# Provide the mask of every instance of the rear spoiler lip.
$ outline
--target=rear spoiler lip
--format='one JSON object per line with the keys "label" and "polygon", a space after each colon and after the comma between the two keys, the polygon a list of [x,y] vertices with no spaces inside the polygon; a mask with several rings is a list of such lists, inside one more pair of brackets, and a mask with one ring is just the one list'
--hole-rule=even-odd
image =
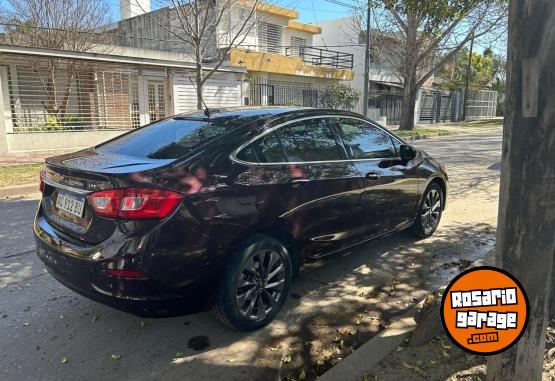
{"label": "rear spoiler lip", "polygon": [[79,194],[83,195],[87,195],[93,193],[93,191],[77,188],[72,187],[64,184],[62,184],[51,179],[44,175],[43,180],[46,184],[47,184],[53,187],[65,190],[70,192]]}

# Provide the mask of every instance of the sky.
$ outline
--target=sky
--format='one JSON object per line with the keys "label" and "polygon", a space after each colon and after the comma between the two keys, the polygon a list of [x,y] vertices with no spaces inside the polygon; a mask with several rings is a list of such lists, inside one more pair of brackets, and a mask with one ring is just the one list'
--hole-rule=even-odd
{"label": "sky", "polygon": [[[343,6],[334,4],[324,0],[272,0],[272,3],[281,6],[294,9],[298,11],[300,15],[299,20],[306,23],[317,23],[321,21],[337,18],[346,17],[351,15],[349,9]],[[120,16],[119,0],[108,0],[111,10],[112,18],[115,20],[119,20]],[[158,8],[161,1],[155,0],[151,0],[151,7],[154,9]]]}

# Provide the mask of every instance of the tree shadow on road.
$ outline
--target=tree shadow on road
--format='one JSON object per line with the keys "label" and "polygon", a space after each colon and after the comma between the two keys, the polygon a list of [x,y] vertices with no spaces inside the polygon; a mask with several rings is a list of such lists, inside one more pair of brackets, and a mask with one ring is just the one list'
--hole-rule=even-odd
{"label": "tree shadow on road", "polygon": [[[103,379],[133,378],[142,379],[162,378],[173,379],[238,379],[265,380],[290,375],[298,377],[303,370],[307,379],[313,379],[378,333],[394,319],[404,313],[431,291],[444,283],[493,247],[494,229],[489,224],[464,225],[441,226],[434,237],[418,241],[403,231],[354,249],[306,264],[292,288],[291,296],[274,322],[264,329],[250,333],[235,332],[219,323],[210,312],[168,319],[142,319],[93,302],[69,291],[48,276],[29,279],[19,277],[30,286],[18,284],[1,289],[5,308],[10,310],[9,317],[0,321],[19,337],[19,341],[6,341],[6,346],[14,349],[1,351],[8,365],[28,358],[27,366],[41,366],[45,375],[57,374],[61,377],[74,378],[77,365],[83,371],[92,370]],[[9,210],[17,204],[22,208],[21,215],[14,215],[12,221],[17,224],[14,242],[32,237],[29,225],[36,207],[36,200],[0,201],[0,207]],[[29,269],[30,274],[44,271],[34,253],[2,259],[2,266],[10,259]],[[187,347],[187,342],[192,336],[207,335],[211,345],[201,352]],[[58,358],[71,355],[71,364],[60,369]],[[26,332],[26,322],[43,333]],[[22,349],[40,347],[34,355]],[[16,266],[0,269],[9,275]],[[120,360],[111,360],[111,354],[122,355]],[[31,312],[24,312],[28,305]]]}

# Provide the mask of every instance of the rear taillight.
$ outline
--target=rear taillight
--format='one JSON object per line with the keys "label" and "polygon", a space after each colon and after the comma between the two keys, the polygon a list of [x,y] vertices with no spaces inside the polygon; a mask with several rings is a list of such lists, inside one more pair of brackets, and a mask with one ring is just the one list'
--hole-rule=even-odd
{"label": "rear taillight", "polygon": [[137,279],[146,279],[147,275],[142,272],[133,270],[127,270],[111,269],[107,269],[106,272],[111,276],[120,278]]}
{"label": "rear taillight", "polygon": [[153,188],[119,188],[95,192],[87,197],[90,203],[93,207],[97,215],[108,218],[133,220],[136,219],[162,219],[170,215],[181,201],[182,197],[179,193],[171,191]]}
{"label": "rear taillight", "polygon": [[41,168],[39,172],[39,191],[42,193],[44,193],[45,185],[44,179],[46,172],[47,171],[43,168]]}

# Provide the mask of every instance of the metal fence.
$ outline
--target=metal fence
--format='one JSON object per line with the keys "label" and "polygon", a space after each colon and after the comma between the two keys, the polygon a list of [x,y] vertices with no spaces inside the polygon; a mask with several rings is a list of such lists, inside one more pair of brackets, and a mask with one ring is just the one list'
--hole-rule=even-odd
{"label": "metal fence", "polygon": [[369,110],[373,110],[373,115],[369,115],[371,118],[378,119],[378,117],[386,117],[387,123],[399,123],[402,109],[402,92],[396,91],[369,91]]}
{"label": "metal fence", "polygon": [[[424,123],[456,122],[462,120],[463,116],[464,92],[460,91],[423,90],[420,95],[420,100],[418,109],[417,119],[418,123]],[[402,91],[397,90],[380,91],[376,90],[369,93],[369,104],[370,116],[375,118],[385,116],[388,124],[395,124],[399,123],[403,104],[403,98]],[[496,116],[497,94],[495,91],[480,90],[469,92],[466,111],[466,120],[471,120],[485,118],[490,118]]]}
{"label": "metal fence", "polygon": [[[31,132],[94,130],[134,128],[140,126],[139,103],[139,72],[137,68],[129,65],[116,65],[69,61],[33,58],[32,61],[18,60],[3,61],[9,64],[7,68],[8,98],[11,115],[11,133]],[[155,91],[149,87],[149,106],[151,97],[158,96],[159,91]]]}
{"label": "metal fence", "polygon": [[250,95],[249,104],[255,106],[287,106],[310,107],[320,107],[321,92],[326,88],[312,86],[310,83],[301,83],[272,80],[262,83],[255,79],[250,82]]}
{"label": "metal fence", "polygon": [[439,91],[422,91],[420,100],[419,117],[419,123],[428,123],[451,122],[460,121],[462,117],[462,92],[444,91]]}
{"label": "metal fence", "polygon": [[489,91],[481,90],[479,91],[469,91],[466,109],[466,119],[471,120],[487,118],[491,118],[496,116],[496,111],[498,100],[498,94],[494,91]]}
{"label": "metal fence", "polygon": [[303,46],[297,47],[286,47],[285,54],[289,55],[293,54],[299,56],[303,62],[313,66],[320,66],[339,69],[353,69],[353,54],[346,53],[325,49]]}
{"label": "metal fence", "polygon": [[[252,78],[250,85],[250,95],[249,104],[256,106],[287,106],[322,107],[322,94],[326,89],[325,85],[317,87],[309,83],[304,83],[270,80],[262,82],[259,78]],[[463,114],[464,93],[460,91],[422,90],[420,97],[417,118],[417,123],[424,123],[456,122],[462,120]],[[399,124],[403,105],[403,95],[401,90],[370,90],[369,95],[369,118],[377,119],[384,116],[388,124]],[[493,91],[471,91],[467,103],[467,120],[494,117],[496,112],[497,98],[497,93]]]}

